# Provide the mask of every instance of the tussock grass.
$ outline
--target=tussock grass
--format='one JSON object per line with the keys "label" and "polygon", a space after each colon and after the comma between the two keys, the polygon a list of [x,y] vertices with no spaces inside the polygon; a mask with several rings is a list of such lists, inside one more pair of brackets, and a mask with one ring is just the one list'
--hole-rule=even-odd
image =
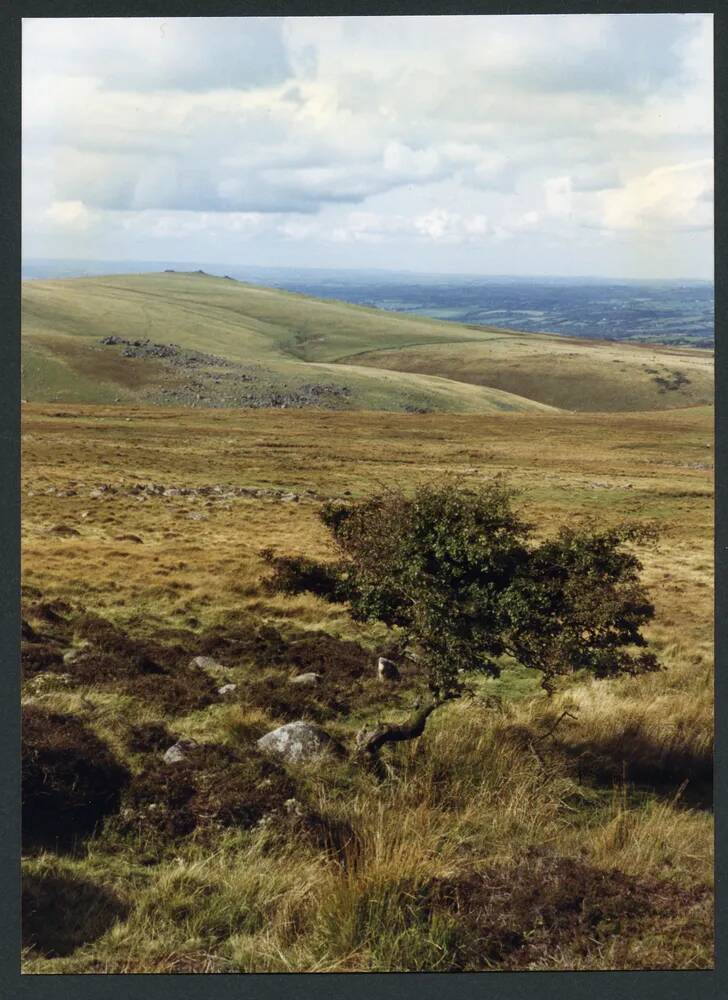
{"label": "tussock grass", "polygon": [[[347,760],[287,769],[285,798],[248,825],[204,826],[159,845],[149,825],[105,824],[71,856],[30,853],[24,863],[29,891],[59,903],[57,875],[70,908],[61,918],[73,933],[61,948],[27,938],[25,972],[180,972],[522,969],[705,968],[712,966],[712,818],[706,796],[712,749],[712,587],[710,468],[711,412],[700,409],[664,414],[475,417],[375,414],[200,413],[65,406],[69,418],[41,405],[25,409],[23,595],[28,644],[24,702],[35,710],[72,716],[104,743],[135,779],[155,772],[169,732],[246,760],[259,736],[319,696],[294,694],[287,678],[323,658],[348,667],[336,682],[350,702],[348,715],[331,706],[342,693],[323,687],[324,726],[350,748],[361,725],[406,717],[417,685],[386,696],[370,674],[387,636],[351,623],[343,608],[309,596],[269,595],[260,582],[266,568],[260,549],[320,558],[329,552],[315,503],[237,499],[226,509],[191,498],[89,498],[95,485],[120,480],[195,486],[226,483],[315,491],[324,496],[363,495],[379,481],[414,484],[446,469],[484,480],[501,471],[526,489],[526,512],[546,535],[562,522],[591,515],[608,524],[630,517],[659,523],[660,542],[641,554],[657,614],[648,638],[665,669],[640,678],[590,682],[576,676],[549,700],[523,671],[475,683],[476,695],[433,713],[422,739],[385,750],[383,780]],[[181,684],[193,655],[213,655],[224,667],[210,673],[210,704],[185,699],[170,712],[129,680],[150,653]],[[73,650],[89,665],[114,630],[76,634],[73,625],[79,607],[110,622],[123,639],[111,677],[78,670],[57,658]],[[86,924],[80,911],[98,899],[98,919]],[[79,537],[47,533],[60,522],[78,529]],[[227,701],[215,694],[222,682],[238,685]],[[288,657],[290,641],[312,639]],[[361,654],[362,679],[348,672]],[[319,648],[321,631],[336,640]],[[134,533],[143,543],[114,538]]]}
{"label": "tussock grass", "polygon": [[675,641],[661,651],[662,671],[641,677],[577,684],[549,701],[533,700],[521,708],[520,717],[537,732],[546,732],[561,718],[552,738],[553,744],[565,750],[577,761],[580,772],[608,781],[629,780],[675,789],[682,786],[685,799],[712,802],[713,750],[713,702],[712,663],[706,653],[696,652]]}

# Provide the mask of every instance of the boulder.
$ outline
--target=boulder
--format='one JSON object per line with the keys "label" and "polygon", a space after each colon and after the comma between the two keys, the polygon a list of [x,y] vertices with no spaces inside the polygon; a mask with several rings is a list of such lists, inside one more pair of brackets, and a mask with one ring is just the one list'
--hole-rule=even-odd
{"label": "boulder", "polygon": [[179,741],[167,749],[163,756],[164,762],[168,764],[177,763],[188,759],[189,752],[197,747],[198,743],[193,739],[180,739]]}
{"label": "boulder", "polygon": [[218,695],[225,696],[235,691],[237,687],[237,685],[233,683],[229,683],[222,686],[218,689]]}
{"label": "boulder", "polygon": [[189,664],[190,667],[197,667],[204,670],[217,670],[224,669],[223,665],[213,658],[208,656],[197,656]]}
{"label": "boulder", "polygon": [[393,682],[398,682],[400,679],[400,673],[395,663],[391,660],[384,657],[379,657],[377,665],[377,676],[380,681]]}
{"label": "boulder", "polygon": [[314,759],[328,753],[343,755],[343,747],[320,727],[302,720],[298,720],[281,726],[260,738],[257,742],[257,746],[263,753],[294,763]]}
{"label": "boulder", "polygon": [[318,684],[321,675],[315,672],[307,672],[295,676],[289,679],[289,684],[300,686],[315,686]]}

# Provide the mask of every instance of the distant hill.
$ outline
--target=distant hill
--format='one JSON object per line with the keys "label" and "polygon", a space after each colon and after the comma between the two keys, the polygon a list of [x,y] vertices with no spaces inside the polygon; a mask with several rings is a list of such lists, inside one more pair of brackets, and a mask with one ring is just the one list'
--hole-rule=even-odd
{"label": "distant hill", "polygon": [[30,401],[105,402],[231,407],[258,406],[463,412],[522,411],[545,409],[596,410],[667,409],[713,401],[713,360],[710,351],[630,346],[514,332],[487,326],[459,324],[410,316],[256,286],[207,274],[171,272],[25,282],[23,286],[23,396]]}

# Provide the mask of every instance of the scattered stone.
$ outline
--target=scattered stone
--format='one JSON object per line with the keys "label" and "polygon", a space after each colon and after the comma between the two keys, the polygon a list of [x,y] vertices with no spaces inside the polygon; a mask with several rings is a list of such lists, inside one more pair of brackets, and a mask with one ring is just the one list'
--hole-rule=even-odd
{"label": "scattered stone", "polygon": [[321,674],[314,672],[307,672],[295,676],[289,679],[289,683],[293,685],[304,686],[316,686],[320,679]]}
{"label": "scattered stone", "polygon": [[395,663],[391,660],[384,657],[379,657],[377,665],[377,676],[380,681],[397,682],[400,680],[400,673]]}
{"label": "scattered stone", "polygon": [[182,738],[166,750],[163,756],[164,762],[168,764],[176,763],[184,761],[188,758],[190,751],[195,749],[199,744],[193,739],[186,739]]}
{"label": "scattered stone", "polygon": [[191,667],[197,667],[204,670],[219,670],[224,669],[224,665],[220,663],[212,657],[200,655],[194,658],[189,665]]}
{"label": "scattered stone", "polygon": [[260,738],[257,742],[258,749],[264,753],[294,763],[315,759],[326,753],[345,754],[342,746],[320,727],[302,720],[298,720],[279,727]]}

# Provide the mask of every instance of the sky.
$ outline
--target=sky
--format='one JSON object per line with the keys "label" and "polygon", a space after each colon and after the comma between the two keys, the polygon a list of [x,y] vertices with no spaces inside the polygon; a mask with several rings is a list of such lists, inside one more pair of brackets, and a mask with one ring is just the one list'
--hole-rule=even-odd
{"label": "sky", "polygon": [[23,256],[99,260],[219,261],[242,266],[374,268],[445,273],[663,278],[713,278],[713,96],[712,15],[587,15],[401,17],[23,19]]}

